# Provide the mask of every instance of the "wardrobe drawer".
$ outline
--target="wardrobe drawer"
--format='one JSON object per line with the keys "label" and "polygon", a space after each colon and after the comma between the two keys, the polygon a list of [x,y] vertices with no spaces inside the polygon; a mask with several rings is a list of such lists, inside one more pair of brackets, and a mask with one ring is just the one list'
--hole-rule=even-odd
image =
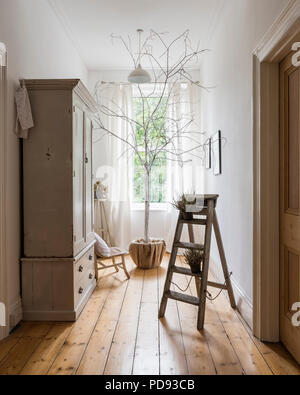
{"label": "wardrobe drawer", "polygon": [[94,265],[95,260],[94,255],[94,246],[75,264],[74,271],[75,269],[74,278],[74,298],[75,306],[77,306],[80,301],[84,296],[91,286],[95,280],[95,269]]}
{"label": "wardrobe drawer", "polygon": [[86,278],[86,274],[91,271],[94,273],[94,266],[95,262],[94,251],[94,247],[93,247],[88,251],[87,251],[81,259],[77,262],[76,263],[74,267],[74,280],[75,284],[85,278]]}
{"label": "wardrobe drawer", "polygon": [[95,275],[94,275],[91,270],[86,276],[87,277],[83,278],[79,282],[75,283],[74,288],[74,294],[75,309],[78,304],[79,304],[81,300],[86,294],[88,292],[95,281]]}

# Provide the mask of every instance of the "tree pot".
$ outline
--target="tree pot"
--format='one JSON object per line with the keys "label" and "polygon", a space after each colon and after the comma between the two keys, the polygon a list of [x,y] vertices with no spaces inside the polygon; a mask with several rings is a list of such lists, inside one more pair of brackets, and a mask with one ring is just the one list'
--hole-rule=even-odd
{"label": "tree pot", "polygon": [[194,274],[199,274],[201,272],[200,263],[195,265],[190,265],[189,263],[189,265],[191,269],[191,272]]}
{"label": "tree pot", "polygon": [[160,266],[163,258],[166,251],[166,244],[164,240],[151,239],[149,243],[145,243],[144,239],[134,241],[130,244],[129,251],[131,257],[137,267],[141,269],[148,270],[156,268]]}

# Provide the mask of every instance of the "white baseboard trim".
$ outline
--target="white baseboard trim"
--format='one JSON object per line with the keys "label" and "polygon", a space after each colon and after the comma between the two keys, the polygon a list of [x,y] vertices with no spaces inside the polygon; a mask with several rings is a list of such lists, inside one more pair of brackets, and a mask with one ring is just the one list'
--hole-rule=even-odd
{"label": "white baseboard trim", "polygon": [[235,296],[237,307],[238,310],[251,329],[253,330],[253,306],[251,302],[235,281],[234,278],[231,279],[232,283],[233,291]]}
{"label": "white baseboard trim", "polygon": [[[240,287],[233,277],[231,277],[232,286],[237,306],[237,308],[241,315],[253,331],[253,307],[252,303]],[[216,279],[219,283],[224,283],[224,278],[222,269],[221,265],[216,263],[213,259],[211,259],[210,268],[211,273]],[[228,297],[228,295],[224,290],[224,294]]]}
{"label": "white baseboard trim", "polygon": [[22,299],[20,299],[10,306],[9,307],[8,315],[9,317],[9,331],[13,330],[19,323],[23,318]]}
{"label": "white baseboard trim", "polygon": [[9,333],[9,329],[7,325],[6,327],[0,327],[0,341],[6,338],[7,336],[8,338]]}

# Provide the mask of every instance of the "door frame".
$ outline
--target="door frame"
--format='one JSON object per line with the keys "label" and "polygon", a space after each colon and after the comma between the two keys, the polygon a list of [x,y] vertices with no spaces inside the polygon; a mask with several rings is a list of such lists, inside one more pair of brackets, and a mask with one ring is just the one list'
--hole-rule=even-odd
{"label": "door frame", "polygon": [[0,340],[9,335],[8,314],[7,285],[7,273],[6,250],[6,143],[7,109],[7,53],[5,45],[0,42],[0,117],[0,198],[1,196],[0,203],[0,300],[6,307],[6,327],[0,327]]}
{"label": "door frame", "polygon": [[279,196],[280,186],[279,174],[280,164],[280,158],[279,143],[280,139],[279,72],[279,64],[290,52],[296,35],[300,33],[300,0],[291,0],[265,35],[253,53],[253,142],[254,150],[253,155],[254,177],[253,256],[253,331],[255,336],[264,341],[278,342],[280,338],[279,310],[280,278],[279,274],[280,260],[279,246],[280,236],[280,222],[279,218],[280,208],[280,200]]}

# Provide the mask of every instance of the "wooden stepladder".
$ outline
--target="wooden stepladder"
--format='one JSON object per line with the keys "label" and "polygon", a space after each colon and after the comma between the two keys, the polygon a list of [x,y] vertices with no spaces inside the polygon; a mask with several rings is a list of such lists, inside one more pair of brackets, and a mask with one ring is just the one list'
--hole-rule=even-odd
{"label": "wooden stepladder", "polygon": [[[204,206],[202,212],[190,214],[190,216],[187,220],[181,212],[178,221],[171,255],[169,263],[165,285],[159,313],[159,318],[163,318],[166,310],[168,299],[172,299],[178,301],[194,305],[199,307],[197,329],[201,330],[204,326],[207,291],[207,287],[210,286],[215,288],[227,290],[232,308],[236,309],[236,305],[226,259],[217,216],[216,211],[216,206],[219,195],[204,195]],[[215,233],[225,280],[225,285],[208,281],[210,255],[212,232],[213,228]],[[176,260],[179,249],[201,250],[203,254],[202,261],[202,268],[199,274],[193,274],[190,269],[176,266]],[[174,273],[186,275],[195,277],[196,286],[198,294],[198,298],[183,294],[177,292],[171,291],[172,278]],[[205,226],[205,236],[204,245],[196,244],[193,229],[193,225],[198,225]],[[190,243],[180,242],[184,224],[188,224]]]}

